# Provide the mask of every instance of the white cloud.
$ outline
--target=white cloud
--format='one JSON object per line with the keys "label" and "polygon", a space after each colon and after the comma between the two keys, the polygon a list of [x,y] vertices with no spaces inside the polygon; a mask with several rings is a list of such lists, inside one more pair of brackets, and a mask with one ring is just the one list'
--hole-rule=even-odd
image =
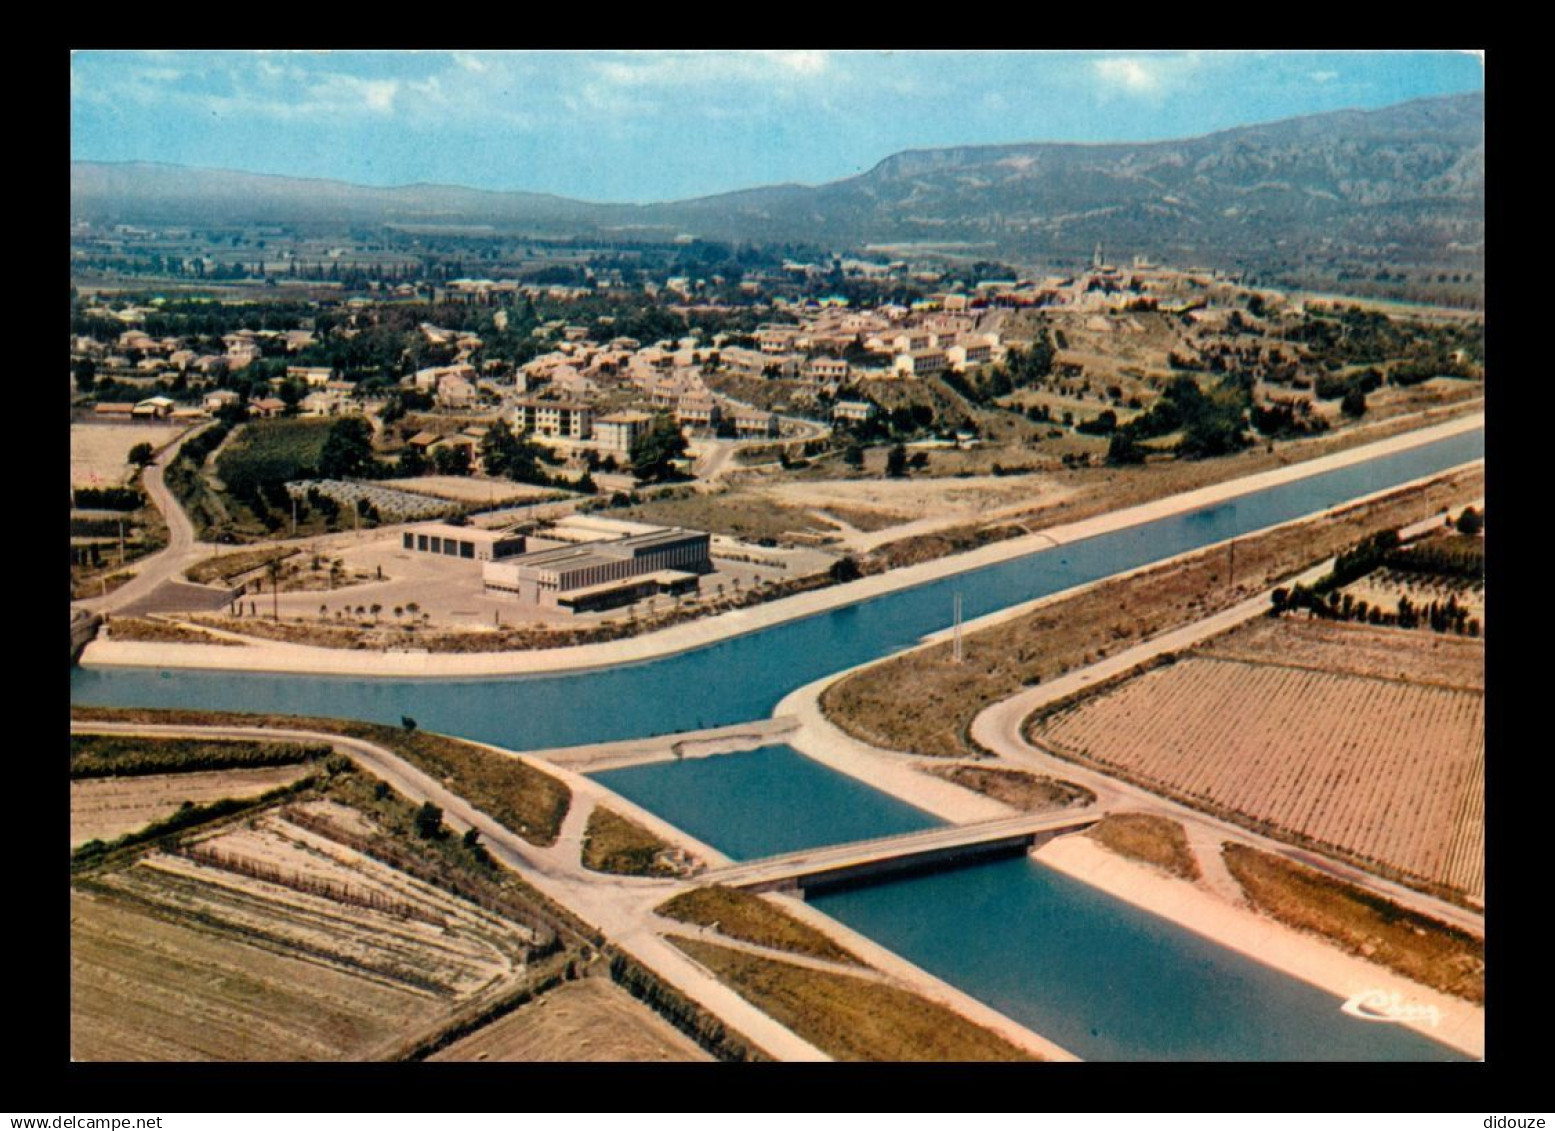
{"label": "white cloud", "polygon": [[826,51],[785,51],[764,53],[770,58],[784,68],[794,73],[807,76],[820,74],[830,69],[831,59]]}
{"label": "white cloud", "polygon": [[1206,52],[1191,51],[1178,54],[1165,53],[1128,56],[1113,56],[1094,60],[1091,65],[1093,74],[1098,84],[1098,94],[1104,100],[1115,95],[1152,100],[1159,100],[1202,80],[1205,72],[1227,64],[1237,57],[1236,52]]}
{"label": "white cloud", "polygon": [[1337,71],[1327,70],[1309,73],[1309,78],[1314,82],[1320,84],[1325,84],[1339,77]]}
{"label": "white cloud", "polygon": [[377,111],[392,111],[399,84],[395,81],[380,80],[364,82],[362,86],[368,107]]}
{"label": "white cloud", "polygon": [[670,51],[625,53],[596,63],[592,69],[599,80],[621,86],[689,86],[732,81],[780,83],[810,79],[831,71],[832,57],[825,51],[767,51],[759,52]]}
{"label": "white cloud", "polygon": [[1108,86],[1120,87],[1132,93],[1147,93],[1157,90],[1162,81],[1151,61],[1136,58],[1099,59],[1095,64],[1096,75]]}

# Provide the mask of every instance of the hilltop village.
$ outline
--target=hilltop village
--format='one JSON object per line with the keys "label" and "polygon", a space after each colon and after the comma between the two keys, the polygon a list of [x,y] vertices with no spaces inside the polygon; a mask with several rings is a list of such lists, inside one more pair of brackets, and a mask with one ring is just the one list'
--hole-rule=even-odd
{"label": "hilltop village", "polygon": [[1159,471],[1218,456],[1353,430],[1473,398],[1482,375],[1480,323],[1474,317],[1402,319],[1334,300],[1246,287],[1222,272],[1106,262],[1099,247],[1090,265],[1066,274],[996,277],[991,263],[961,274],[900,261],[784,262],[772,269],[623,283],[618,270],[581,268],[575,285],[466,277],[391,283],[349,267],[360,295],[318,289],[306,275],[262,300],[105,291],[73,301],[74,590],[104,597],[160,536],[132,482],[137,469],[181,443],[165,475],[202,541],[235,547],[192,570],[202,611],[162,599],[131,611],[258,617],[261,603],[294,640],[404,646],[406,636],[447,629],[430,647],[514,647],[516,627],[622,632],[840,581],[987,538],[986,514],[1012,517],[1115,493],[1119,470]]}

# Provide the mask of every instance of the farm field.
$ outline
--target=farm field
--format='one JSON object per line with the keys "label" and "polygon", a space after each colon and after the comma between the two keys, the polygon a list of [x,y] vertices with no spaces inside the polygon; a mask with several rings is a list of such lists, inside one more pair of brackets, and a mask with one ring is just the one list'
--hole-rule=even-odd
{"label": "farm field", "polygon": [[234,433],[216,459],[217,474],[230,486],[240,481],[293,480],[309,474],[317,467],[332,424],[328,420],[308,418],[253,421]]}
{"label": "farm field", "polygon": [[294,782],[314,771],[309,765],[288,765],[245,770],[216,770],[135,776],[91,778],[72,781],[70,789],[70,832],[72,849],[93,839],[110,841],[176,812],[187,801],[201,806],[224,798],[245,799]]}
{"label": "farm field", "polygon": [[946,642],[907,652],[849,675],[825,688],[820,702],[829,719],[858,739],[888,749],[955,759],[977,755],[966,734],[973,719],[983,707],[1158,633],[1208,616],[1283,580],[1315,559],[1346,548],[1376,531],[1417,521],[1482,488],[1482,472],[1471,469],[1349,509],[1332,517],[1282,527],[1238,541],[1236,586],[1226,585],[1226,557],[1216,549],[1090,587],[1074,595],[1052,600],[1024,615],[966,635],[963,664],[948,663],[953,644]]}
{"label": "farm field", "polygon": [[356,847],[378,833],[378,825],[358,810],[326,799],[277,808],[184,840],[176,851],[153,851],[126,868],[77,878],[72,895],[72,1041],[77,1059],[373,1059],[461,1009],[474,1007],[516,985],[538,940],[536,932],[375,859]]}
{"label": "farm field", "polygon": [[1271,659],[1228,659],[1206,653],[1160,667],[1035,722],[1030,737],[1042,746],[1277,835],[1326,848],[1380,872],[1432,890],[1442,889],[1483,900],[1484,696],[1480,690],[1290,665]]}
{"label": "farm field", "polygon": [[274,953],[167,918],[119,897],[73,890],[71,897],[71,1058],[78,1061],[315,1060],[350,1058],[410,1027],[429,1022],[442,1008],[437,999],[293,956]]}
{"label": "farm field", "polygon": [[1483,692],[1485,685],[1485,650],[1481,640],[1425,631],[1306,619],[1289,615],[1280,619],[1258,618],[1203,644],[1198,651],[1202,655],[1256,662],[1274,662],[1360,676],[1371,676]]}
{"label": "farm field", "polygon": [[577,1062],[702,1062],[714,1059],[695,1043],[610,980],[602,977],[588,977],[563,984],[427,1058],[431,1061]]}
{"label": "farm field", "polygon": [[558,491],[554,488],[487,478],[451,476],[421,476],[394,480],[392,486],[397,489],[455,501],[477,504],[515,502],[526,502],[558,495]]}
{"label": "farm field", "polygon": [[116,486],[125,482],[132,471],[126,461],[130,450],[140,443],[150,443],[153,448],[159,448],[185,431],[185,425],[144,424],[71,423],[70,435],[71,482],[73,486]]}

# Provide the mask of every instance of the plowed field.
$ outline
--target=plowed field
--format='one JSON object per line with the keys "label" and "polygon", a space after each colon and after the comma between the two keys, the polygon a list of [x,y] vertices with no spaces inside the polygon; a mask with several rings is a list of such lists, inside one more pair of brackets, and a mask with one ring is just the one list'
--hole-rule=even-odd
{"label": "plowed field", "polygon": [[503,991],[521,974],[533,936],[529,930],[363,854],[340,839],[363,832],[363,816],[329,801],[309,802],[310,827],[304,828],[278,809],[185,843],[177,853],[153,852],[129,867],[80,880],[72,894],[72,1054],[78,1059],[367,1059],[449,1015],[452,1009]]}
{"label": "plowed field", "polygon": [[[1484,698],[1481,690],[1278,663],[1200,655],[1149,672],[1036,724],[1031,737],[1061,755],[1079,758],[1165,793],[1236,815],[1267,831],[1338,850],[1341,855],[1417,884],[1446,887],[1480,901],[1483,897]],[[1303,658],[1325,651],[1308,641]]]}

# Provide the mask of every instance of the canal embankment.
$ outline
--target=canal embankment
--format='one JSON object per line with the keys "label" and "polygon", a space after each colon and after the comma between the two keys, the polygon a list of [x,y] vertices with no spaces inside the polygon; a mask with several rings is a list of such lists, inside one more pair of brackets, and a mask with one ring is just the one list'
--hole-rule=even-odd
{"label": "canal embankment", "polygon": [[1070,523],[954,555],[709,618],[689,621],[652,634],[574,647],[503,653],[427,653],[330,649],[258,639],[240,648],[191,643],[177,644],[99,639],[88,644],[79,659],[82,666],[118,666],[387,677],[456,678],[565,672],[630,664],[665,657],[952,576],[1189,512],[1483,429],[1484,413],[1477,413],[1373,443]]}

